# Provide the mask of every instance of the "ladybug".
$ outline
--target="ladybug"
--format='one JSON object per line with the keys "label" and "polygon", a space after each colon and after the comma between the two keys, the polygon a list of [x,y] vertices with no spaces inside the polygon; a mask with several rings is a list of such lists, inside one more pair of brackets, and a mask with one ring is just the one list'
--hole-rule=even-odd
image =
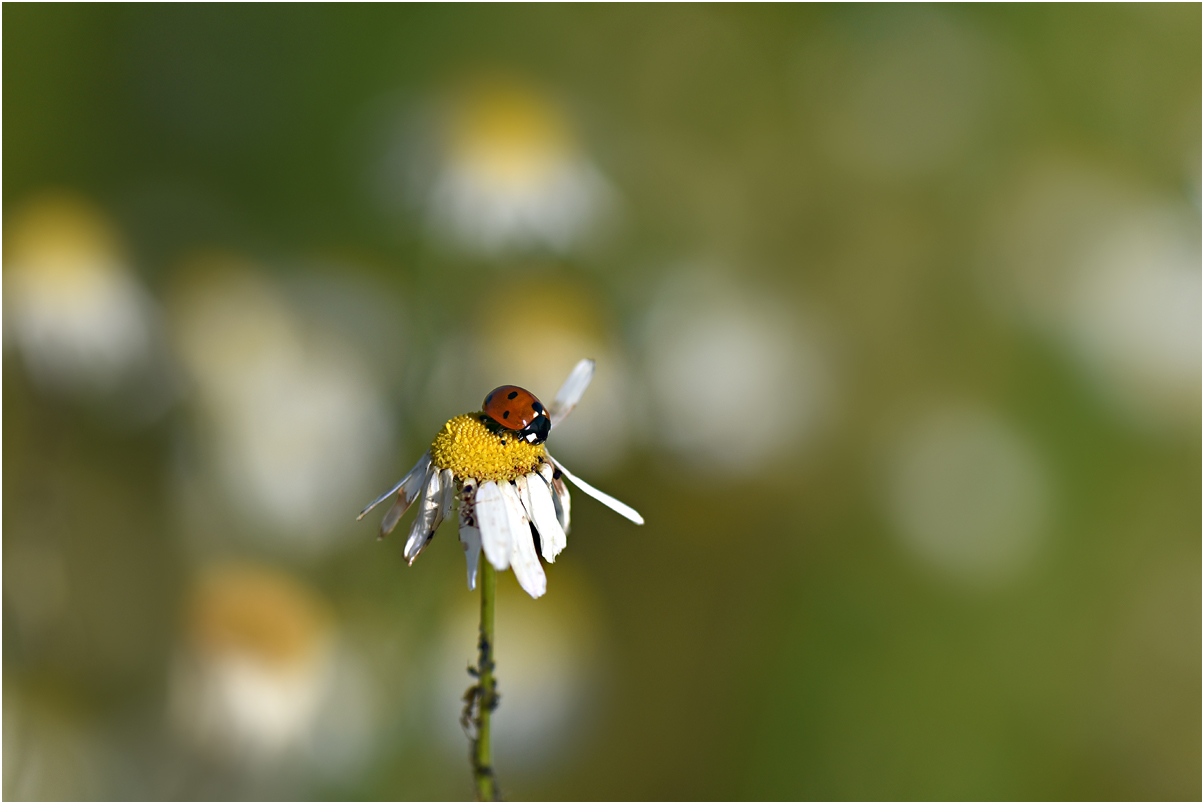
{"label": "ladybug", "polygon": [[547,438],[552,424],[549,415],[543,404],[530,392],[520,387],[512,385],[505,385],[494,389],[485,397],[482,407],[483,415],[480,420],[496,433],[500,429],[514,431],[518,436],[533,444],[543,443]]}

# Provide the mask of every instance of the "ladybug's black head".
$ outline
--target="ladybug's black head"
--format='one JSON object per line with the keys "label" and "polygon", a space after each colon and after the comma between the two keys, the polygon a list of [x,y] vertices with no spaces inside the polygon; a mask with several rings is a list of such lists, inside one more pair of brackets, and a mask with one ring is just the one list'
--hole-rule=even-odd
{"label": "ladybug's black head", "polygon": [[545,412],[541,412],[533,421],[519,432],[520,437],[532,444],[540,444],[545,442],[549,434],[551,422],[549,417]]}

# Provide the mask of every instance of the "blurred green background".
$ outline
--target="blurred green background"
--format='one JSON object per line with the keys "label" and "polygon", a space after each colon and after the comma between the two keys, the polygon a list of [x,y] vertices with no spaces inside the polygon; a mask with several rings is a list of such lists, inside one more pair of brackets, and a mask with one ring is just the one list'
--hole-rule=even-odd
{"label": "blurred green background", "polygon": [[640,529],[577,492],[568,551],[548,571],[548,595],[532,602],[506,573],[500,585],[496,770],[507,797],[566,799],[1200,799],[1201,793],[1201,6],[90,6],[4,6],[3,791],[5,798],[463,798],[471,795],[466,739],[456,723],[477,627],[460,547],[449,524],[413,567],[356,512],[406,471],[442,424],[501,383],[520,383],[547,400],[580,356],[599,360],[594,387],[549,445],[577,473],[642,511]]}

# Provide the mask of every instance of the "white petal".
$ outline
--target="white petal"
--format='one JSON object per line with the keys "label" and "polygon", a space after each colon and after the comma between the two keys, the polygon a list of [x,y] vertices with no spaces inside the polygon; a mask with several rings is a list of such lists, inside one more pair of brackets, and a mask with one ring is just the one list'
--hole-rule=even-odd
{"label": "white petal", "polygon": [[523,515],[527,518],[528,522],[533,522],[530,512],[530,503],[528,495],[528,482],[526,476],[521,476],[513,482],[517,496],[520,502]]}
{"label": "white petal", "polygon": [[510,560],[511,567],[520,586],[533,598],[541,597],[546,590],[546,576],[538,558],[527,518],[515,486],[509,483],[503,483],[498,485],[505,500],[505,509],[510,520],[510,526],[513,538]]}
{"label": "white petal", "polygon": [[557,518],[551,492],[544,478],[539,473],[531,473],[526,478],[526,493],[524,499],[527,511],[539,532],[542,556],[549,562],[553,562],[566,545],[566,535]]}
{"label": "white petal", "polygon": [[470,480],[465,482],[460,499],[459,512],[459,537],[464,549],[467,563],[468,585],[470,590],[475,588],[476,577],[481,549],[481,533],[476,524],[475,504],[473,500],[476,490],[474,481]]}
{"label": "white petal", "polygon": [[645,524],[642,516],[632,508],[581,480],[575,476],[549,454],[548,457],[561,472],[576,486],[586,493],[637,524]]}
{"label": "white petal", "polygon": [[479,486],[475,499],[475,510],[478,527],[481,533],[481,544],[486,557],[493,566],[500,571],[509,568],[511,550],[514,537],[511,532],[509,517],[506,510],[506,503],[498,484],[489,480]]}
{"label": "white petal", "polygon": [[412,526],[404,550],[404,556],[411,564],[433,537],[443,518],[443,472],[431,471],[420,501],[418,513]]}
{"label": "white petal", "polygon": [[570,531],[570,512],[571,502],[569,492],[562,477],[556,476],[554,467],[549,463],[540,464],[540,472],[550,487],[557,518],[559,523],[566,534]]}
{"label": "white petal", "polygon": [[442,496],[442,501],[440,517],[441,521],[450,518],[455,495],[455,483],[454,474],[451,469],[444,469],[441,474]]}
{"label": "white petal", "polygon": [[579,401],[592,380],[595,366],[595,361],[591,359],[583,359],[574,368],[559,390],[548,410],[551,422],[553,428],[568,415]]}
{"label": "white petal", "polygon": [[[408,508],[410,503],[402,495],[390,508],[382,519],[379,530],[378,538],[382,539],[392,531],[396,526],[401,517]],[[425,474],[422,479],[425,484],[427,477]]]}
{"label": "white petal", "polygon": [[382,539],[395,528],[401,517],[426,486],[432,474],[438,474],[438,470],[429,466],[429,458],[425,464],[419,464],[426,467],[424,473],[407,475],[397,500],[382,520],[377,538]]}
{"label": "white petal", "polygon": [[422,456],[411,470],[391,489],[383,494],[363,509],[357,517],[357,521],[361,519],[371,510],[386,499],[406,487],[399,499],[405,501],[405,507],[410,504],[424,484],[431,457],[429,451]]}

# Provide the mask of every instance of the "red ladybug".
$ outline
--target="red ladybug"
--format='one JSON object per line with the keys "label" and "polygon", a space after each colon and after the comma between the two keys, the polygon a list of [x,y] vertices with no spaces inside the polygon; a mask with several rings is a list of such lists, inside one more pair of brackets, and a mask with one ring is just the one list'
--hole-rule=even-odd
{"label": "red ladybug", "polygon": [[550,416],[543,404],[530,392],[520,387],[512,385],[504,385],[493,390],[485,397],[482,407],[483,416],[482,421],[488,426],[492,424],[501,429],[513,431],[530,443],[543,443],[547,438],[551,424]]}

